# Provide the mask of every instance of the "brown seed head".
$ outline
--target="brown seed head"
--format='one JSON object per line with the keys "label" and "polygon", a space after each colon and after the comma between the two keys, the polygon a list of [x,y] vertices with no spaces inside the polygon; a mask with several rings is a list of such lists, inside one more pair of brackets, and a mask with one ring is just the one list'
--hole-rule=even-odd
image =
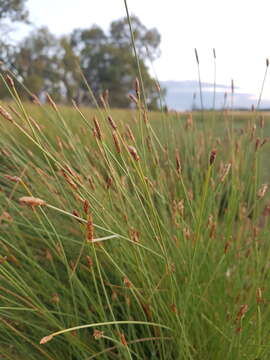
{"label": "brown seed head", "polygon": [[148,118],[147,113],[144,109],[143,115],[144,123],[147,124],[148,124]]}
{"label": "brown seed head", "polygon": [[4,264],[7,260],[7,256],[0,256],[0,265]]}
{"label": "brown seed head", "polygon": [[3,155],[6,157],[11,157],[11,153],[7,150],[4,148],[0,148],[0,151],[2,154]]}
{"label": "brown seed head", "polygon": [[109,98],[109,90],[107,89],[105,89],[103,93],[103,98],[106,104],[108,104]]}
{"label": "brown seed head", "polygon": [[227,165],[226,163],[223,169],[223,171],[221,175],[220,181],[223,182],[224,182],[224,181],[228,174],[231,168],[231,163],[228,163]]}
{"label": "brown seed head", "polygon": [[180,216],[181,217],[185,216],[184,215],[184,201],[183,199],[179,201],[177,205],[177,209]]}
{"label": "brown seed head", "polygon": [[265,123],[264,116],[261,116],[260,119],[260,128],[264,128]]}
{"label": "brown seed head", "polygon": [[128,146],[128,149],[130,153],[134,159],[135,161],[139,161],[140,159],[140,158],[135,147],[131,146]]}
{"label": "brown seed head", "polygon": [[91,190],[95,191],[93,190],[95,190],[95,185],[92,177],[90,175],[87,180],[88,180]]}
{"label": "brown seed head", "polygon": [[96,116],[94,116],[93,120],[97,136],[97,137],[101,142],[102,138],[102,134],[101,129]]}
{"label": "brown seed head", "polygon": [[212,214],[211,214],[208,219],[207,228],[208,226],[209,232],[209,237],[212,238],[215,236],[216,228],[216,221],[215,223],[214,218]]}
{"label": "brown seed head", "polygon": [[178,174],[180,175],[182,171],[181,163],[180,158],[179,150],[177,148],[175,151],[176,168]]}
{"label": "brown seed head", "polygon": [[97,132],[95,128],[92,129],[93,135],[95,138],[98,138],[98,136]]}
{"label": "brown seed head", "polygon": [[261,144],[260,147],[261,147],[266,144],[269,140],[269,138],[267,137],[263,139]]}
{"label": "brown seed head", "polygon": [[117,300],[118,296],[116,291],[114,290],[112,290],[111,299],[113,302]]}
{"label": "brown seed head", "polygon": [[104,332],[96,329],[94,329],[93,336],[95,339],[95,340],[99,340],[100,339],[104,336]]}
{"label": "brown seed head", "polygon": [[46,93],[46,96],[47,100],[51,106],[52,106],[55,111],[58,111],[56,104],[48,93]]}
{"label": "brown seed head", "polygon": [[58,294],[54,294],[52,297],[52,301],[51,299],[52,303],[56,304],[59,304],[60,300],[60,298]]}
{"label": "brown seed head", "polygon": [[71,175],[76,178],[78,178],[78,174],[68,165],[66,164],[64,165],[65,171],[66,169],[69,173]]}
{"label": "brown seed head", "polygon": [[65,179],[68,184],[75,190],[77,190],[78,186],[77,188],[77,185],[71,178],[64,170],[61,170],[61,172]]}
{"label": "brown seed head", "polygon": [[130,236],[132,241],[139,243],[139,235],[140,235],[139,231],[133,228],[131,228],[129,232],[130,232]]}
{"label": "brown seed head", "polygon": [[210,154],[209,162],[210,166],[214,163],[215,159],[216,159],[217,151],[216,149],[213,149]]}
{"label": "brown seed head", "polygon": [[40,340],[40,344],[44,344],[52,340],[53,336],[51,335],[49,335],[44,337]]}
{"label": "brown seed head", "polygon": [[140,84],[138,78],[136,78],[135,81],[135,89],[136,95],[139,99],[140,93]]}
{"label": "brown seed head", "polygon": [[224,254],[226,254],[228,252],[230,245],[229,241],[228,243],[227,241],[224,246]]}
{"label": "brown seed head", "polygon": [[108,177],[106,185],[106,187],[108,190],[111,186],[113,182],[113,181],[112,177]]}
{"label": "brown seed head", "polygon": [[15,88],[14,82],[11,76],[9,75],[7,75],[6,78],[7,83],[11,88]]}
{"label": "brown seed head", "polygon": [[189,113],[188,116],[185,127],[187,130],[193,127],[193,120],[192,113]]}
{"label": "brown seed head", "polygon": [[131,300],[129,296],[125,296],[125,302],[128,308],[129,306],[130,308],[131,302]]}
{"label": "brown seed head", "polygon": [[24,205],[33,206],[31,207],[38,206],[45,206],[46,204],[46,202],[44,200],[30,196],[24,196],[19,199],[19,202]]}
{"label": "brown seed head", "polygon": [[79,213],[75,208],[72,212],[72,213],[76,218],[77,221],[82,224],[83,222],[80,217],[80,214]]}
{"label": "brown seed head", "polygon": [[210,214],[208,218],[207,225],[208,229],[212,227],[210,226],[212,226],[214,222],[214,218],[212,214]]}
{"label": "brown seed head", "polygon": [[41,104],[41,103],[39,99],[35,94],[31,93],[30,97],[29,95],[29,100],[34,104],[42,105]]}
{"label": "brown seed head", "polygon": [[13,119],[11,115],[0,105],[0,115],[2,115],[2,117],[3,117],[7,120],[11,122],[13,121]]}
{"label": "brown seed head", "polygon": [[0,225],[3,221],[8,222],[12,222],[13,220],[12,216],[6,211],[2,211],[4,212],[0,215]]}
{"label": "brown seed head", "polygon": [[127,132],[129,139],[134,142],[135,142],[135,138],[131,129],[129,125],[127,123],[126,126]]}
{"label": "brown seed head", "polygon": [[29,118],[32,123],[36,129],[40,132],[41,132],[41,128],[35,119],[33,119],[30,115]]}
{"label": "brown seed head", "polygon": [[190,239],[191,237],[191,233],[189,227],[184,227],[183,230],[183,234],[186,239]]}
{"label": "brown seed head", "polygon": [[56,136],[57,143],[60,151],[63,151],[63,143],[60,137],[58,136]]}
{"label": "brown seed head", "polygon": [[120,154],[121,150],[119,139],[116,131],[113,131],[112,133],[114,141],[115,147],[118,154],[119,152]]}
{"label": "brown seed head", "polygon": [[106,108],[107,105],[102,94],[100,94],[99,97],[100,102],[103,107]]}
{"label": "brown seed head", "polygon": [[79,195],[80,194],[74,193],[74,196],[75,198],[78,202],[83,204],[84,203],[84,199]]}
{"label": "brown seed head", "polygon": [[94,229],[93,218],[91,214],[90,215],[89,213],[87,222],[86,227],[86,236],[87,242],[92,242],[94,239]]}
{"label": "brown seed head", "polygon": [[120,334],[120,337],[122,345],[127,346],[127,342],[124,334]]}
{"label": "brown seed head", "polygon": [[132,284],[130,280],[126,277],[124,277],[123,281],[125,286],[128,288],[131,288],[132,286]]}
{"label": "brown seed head", "polygon": [[256,300],[257,304],[259,304],[263,302],[262,295],[262,290],[261,288],[257,288],[256,293]]}
{"label": "brown seed head", "polygon": [[269,59],[267,57],[266,62],[266,67],[270,66],[269,65]]}
{"label": "brown seed head", "polygon": [[127,342],[124,334],[122,333],[121,332],[120,337],[122,345],[127,346]]}
{"label": "brown seed head", "polygon": [[248,310],[248,305],[246,304],[242,305],[241,305],[240,309],[237,315],[237,319],[238,321],[242,319],[245,315]]}
{"label": "brown seed head", "polygon": [[114,121],[111,116],[108,116],[108,120],[112,128],[115,130],[117,129],[117,127]]}
{"label": "brown seed head", "polygon": [[86,199],[84,200],[83,209],[85,214],[87,215],[89,210],[90,205],[88,200]]}
{"label": "brown seed head", "polygon": [[268,188],[268,184],[263,184],[259,190],[258,193],[258,198],[260,198],[260,199],[264,197],[266,192]]}
{"label": "brown seed head", "polygon": [[45,256],[46,260],[51,261],[53,260],[53,257],[50,250],[48,249],[46,249],[45,252]]}
{"label": "brown seed head", "polygon": [[263,212],[263,216],[269,216],[270,212],[270,204],[267,204],[264,209]]}
{"label": "brown seed head", "polygon": [[132,94],[128,94],[129,99],[137,105],[138,103],[138,99]]}
{"label": "brown seed head", "polygon": [[85,256],[89,269],[92,269],[93,265],[93,261],[90,256],[86,255],[86,258]]}
{"label": "brown seed head", "polygon": [[20,177],[16,176],[12,176],[7,174],[3,176],[5,177],[5,178],[13,182],[18,183],[16,182],[20,182],[22,181]]}

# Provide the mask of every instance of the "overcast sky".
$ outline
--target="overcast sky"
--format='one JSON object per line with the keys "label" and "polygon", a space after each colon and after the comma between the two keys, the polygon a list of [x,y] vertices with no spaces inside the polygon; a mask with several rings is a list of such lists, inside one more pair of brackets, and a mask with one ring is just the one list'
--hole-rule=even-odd
{"label": "overcast sky", "polygon": [[[213,78],[213,65],[212,48],[216,47],[217,59],[217,81],[222,84],[230,84],[232,77],[236,85],[240,87],[240,91],[253,93],[256,97],[259,91],[265,69],[265,58],[270,57],[269,24],[269,2],[262,0],[253,1],[241,0],[128,0],[130,13],[137,15],[147,27],[156,27],[161,34],[162,38],[161,46],[162,56],[153,64],[160,80],[183,80],[196,79],[197,71],[194,56],[194,48],[198,48],[203,81],[211,82]],[[30,12],[30,19],[38,26],[47,25],[51,32],[59,35],[71,32],[75,28],[80,27],[84,28],[96,24],[108,29],[110,22],[125,16],[124,0],[28,0],[27,5]],[[264,94],[264,98],[270,99],[270,76]]]}

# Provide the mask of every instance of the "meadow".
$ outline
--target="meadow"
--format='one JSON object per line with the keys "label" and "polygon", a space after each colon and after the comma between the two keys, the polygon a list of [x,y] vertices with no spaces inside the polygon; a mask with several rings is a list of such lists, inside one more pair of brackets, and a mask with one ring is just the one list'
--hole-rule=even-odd
{"label": "meadow", "polygon": [[1,104],[0,135],[0,359],[16,360],[27,359],[74,360],[107,359],[260,360],[270,358],[269,225],[270,204],[268,191],[269,173],[268,162],[270,126],[269,114],[257,111],[240,113],[230,111],[185,113],[169,112],[146,112],[137,87],[136,107],[132,110],[112,110],[104,99],[103,107],[95,110],[81,107],[74,103],[72,107],[59,106],[49,97],[47,105],[22,103],[16,93],[16,86],[9,80],[8,85],[15,101]]}

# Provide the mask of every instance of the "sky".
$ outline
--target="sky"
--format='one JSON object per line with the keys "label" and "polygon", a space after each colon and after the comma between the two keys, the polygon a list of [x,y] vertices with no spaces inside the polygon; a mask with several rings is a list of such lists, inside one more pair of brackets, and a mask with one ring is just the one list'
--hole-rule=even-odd
{"label": "sky", "polygon": [[[262,0],[165,0],[128,0],[129,12],[139,17],[143,24],[149,28],[156,27],[161,35],[161,57],[153,64],[159,80],[191,80],[197,78],[197,70],[193,48],[197,48],[199,55],[202,80],[206,82],[212,82],[214,71],[212,49],[216,48],[217,82],[228,86],[233,78],[237,91],[254,94],[254,99],[258,96],[264,74],[266,58],[270,56],[269,25],[269,2]],[[27,4],[30,14],[31,21],[37,26],[46,25],[53,33],[58,35],[70,33],[74,28],[86,28],[96,24],[105,29],[109,28],[110,22],[125,16],[124,0],[28,0]],[[270,78],[266,82],[263,98],[270,99]],[[21,36],[26,32],[26,28],[19,27],[16,36]]]}

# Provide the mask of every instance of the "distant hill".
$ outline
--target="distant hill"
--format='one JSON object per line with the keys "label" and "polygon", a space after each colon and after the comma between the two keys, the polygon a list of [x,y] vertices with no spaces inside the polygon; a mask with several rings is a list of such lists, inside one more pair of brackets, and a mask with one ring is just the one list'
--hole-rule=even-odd
{"label": "distant hill", "polygon": [[[201,107],[198,81],[192,80],[187,81],[162,81],[160,85],[167,90],[166,97],[166,102],[169,109],[180,110],[190,110],[193,108],[200,109]],[[234,96],[234,108],[250,109],[253,104],[256,106],[257,100],[253,94],[245,93],[241,93],[237,87]],[[222,84],[216,84],[216,109],[220,109],[224,107],[224,93],[227,92],[226,104],[229,109],[231,106],[231,88]],[[204,108],[212,108],[213,104],[213,83],[202,83],[203,101]],[[261,104],[261,108],[270,108],[270,100],[263,100]]]}

